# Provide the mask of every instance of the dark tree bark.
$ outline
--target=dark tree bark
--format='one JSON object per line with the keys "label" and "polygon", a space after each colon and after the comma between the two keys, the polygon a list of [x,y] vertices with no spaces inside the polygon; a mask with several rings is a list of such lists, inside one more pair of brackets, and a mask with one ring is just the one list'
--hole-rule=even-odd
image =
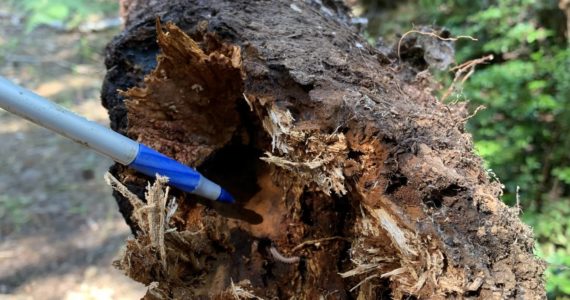
{"label": "dark tree bark", "polygon": [[[347,25],[345,12],[341,6],[320,7],[307,1],[165,1],[137,0],[122,2],[127,28],[108,45],[106,61],[108,71],[102,93],[103,103],[109,111],[113,128],[202,171],[237,196],[238,205],[217,204],[174,191],[179,206],[161,243],[149,224],[142,224],[140,205],[116,193],[121,211],[135,234],[118,266],[134,279],[151,286],[147,298],[247,298],[253,295],[267,299],[307,299],[466,298],[489,299],[520,298],[529,299],[544,298],[543,262],[534,257],[532,231],[518,220],[518,210],[506,207],[500,200],[501,184],[489,178],[464,128],[468,113],[462,104],[447,105],[433,98],[425,72],[418,73],[414,65],[372,48]],[[141,199],[148,178],[117,165],[112,173]],[[165,201],[153,203],[163,214]]]}

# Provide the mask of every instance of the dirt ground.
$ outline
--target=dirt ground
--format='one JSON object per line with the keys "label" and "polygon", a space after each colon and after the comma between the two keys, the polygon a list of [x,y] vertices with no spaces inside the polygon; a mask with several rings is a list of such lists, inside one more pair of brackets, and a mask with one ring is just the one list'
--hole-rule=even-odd
{"label": "dirt ground", "polygon": [[[0,299],[138,299],[144,294],[145,287],[128,279],[110,265],[130,232],[119,213],[109,187],[104,183],[103,176],[112,162],[68,140],[10,114],[0,109]],[[107,112],[101,107],[99,93],[104,72],[103,57],[105,45],[120,28],[104,32],[86,34],[62,32],[47,28],[39,28],[25,35],[23,20],[0,3],[0,74],[93,120],[108,125]]]}

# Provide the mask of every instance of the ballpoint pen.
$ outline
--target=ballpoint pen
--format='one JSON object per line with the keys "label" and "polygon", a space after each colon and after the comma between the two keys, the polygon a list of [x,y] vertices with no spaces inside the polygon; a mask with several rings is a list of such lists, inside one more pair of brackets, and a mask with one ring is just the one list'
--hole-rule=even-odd
{"label": "ballpoint pen", "polygon": [[194,169],[179,162],[127,137],[97,123],[88,120],[26,89],[15,84],[0,76],[0,107],[10,112],[26,119],[38,125],[60,134],[80,144],[96,151],[123,165],[130,167],[146,175],[153,177],[158,174],[169,178],[169,184],[183,191],[195,194],[211,200],[229,203],[235,202],[234,198],[226,191],[217,184],[209,180]]}

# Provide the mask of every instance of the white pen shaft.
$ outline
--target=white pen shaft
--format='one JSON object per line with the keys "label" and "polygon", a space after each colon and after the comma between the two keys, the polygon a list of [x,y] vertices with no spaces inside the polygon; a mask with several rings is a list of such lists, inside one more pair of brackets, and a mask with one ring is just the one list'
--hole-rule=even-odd
{"label": "white pen shaft", "polygon": [[0,107],[10,112],[29,120],[34,123],[51,130],[71,139],[76,142],[94,150],[124,165],[129,165],[136,157],[139,147],[138,143],[108,128],[79,116],[68,110],[28,90],[14,84],[0,76]]}

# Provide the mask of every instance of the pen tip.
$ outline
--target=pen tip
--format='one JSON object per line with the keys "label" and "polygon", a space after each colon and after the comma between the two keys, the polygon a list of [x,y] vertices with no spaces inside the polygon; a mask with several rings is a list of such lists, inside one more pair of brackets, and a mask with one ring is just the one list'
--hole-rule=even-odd
{"label": "pen tip", "polygon": [[235,199],[232,195],[222,188],[217,200],[218,201],[226,203],[235,203]]}

